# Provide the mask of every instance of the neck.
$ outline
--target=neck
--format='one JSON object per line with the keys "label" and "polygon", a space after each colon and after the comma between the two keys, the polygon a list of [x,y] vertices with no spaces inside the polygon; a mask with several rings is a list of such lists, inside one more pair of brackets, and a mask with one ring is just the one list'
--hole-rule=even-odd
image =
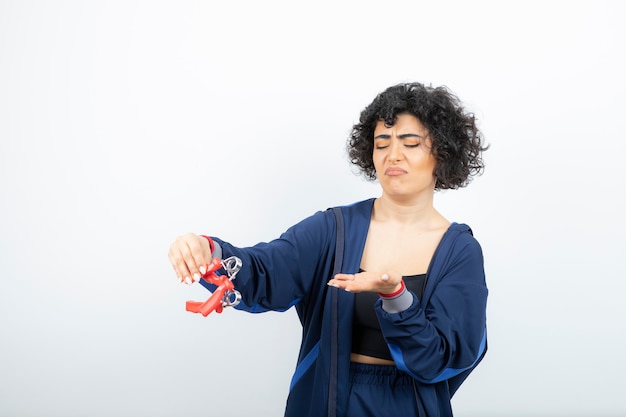
{"label": "neck", "polygon": [[428,225],[439,221],[443,218],[434,207],[432,194],[419,198],[405,199],[393,198],[383,193],[383,195],[374,202],[374,218],[377,220],[389,221],[408,225],[409,223],[414,225],[421,224]]}

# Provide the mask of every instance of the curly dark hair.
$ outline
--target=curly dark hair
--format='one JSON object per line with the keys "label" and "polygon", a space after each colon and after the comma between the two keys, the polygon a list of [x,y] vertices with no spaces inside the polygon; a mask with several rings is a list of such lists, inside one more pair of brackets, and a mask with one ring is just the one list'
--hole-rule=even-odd
{"label": "curly dark hair", "polygon": [[435,190],[454,189],[466,186],[471,180],[473,176],[482,174],[484,167],[482,152],[488,149],[477,126],[474,114],[466,111],[458,98],[446,86],[434,87],[414,82],[391,86],[381,93],[361,112],[359,122],[353,126],[347,145],[349,161],[359,167],[363,175],[369,180],[376,181],[376,173],[373,162],[374,132],[377,122],[382,120],[389,126],[395,124],[398,115],[402,113],[413,114],[428,130],[432,140],[432,151],[438,161],[434,174],[436,178]]}

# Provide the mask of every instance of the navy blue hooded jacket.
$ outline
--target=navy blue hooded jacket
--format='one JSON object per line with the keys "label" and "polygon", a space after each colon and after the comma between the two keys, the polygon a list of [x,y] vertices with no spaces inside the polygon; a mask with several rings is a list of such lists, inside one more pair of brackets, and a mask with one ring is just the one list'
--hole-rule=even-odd
{"label": "navy blue hooded jacket", "polygon": [[[241,292],[242,301],[237,308],[252,312],[283,311],[295,306],[303,328],[297,367],[292,378],[285,416],[301,417],[344,416],[347,404],[354,294],[326,285],[333,274],[336,240],[336,221],[331,209],[318,212],[291,227],[276,240],[246,248],[238,248],[218,238],[213,239],[221,246],[223,258],[235,255],[241,259],[243,265],[234,282],[237,290]],[[421,301],[416,296],[408,310],[392,314],[383,311],[380,299],[375,306],[383,334],[398,368],[414,378],[422,416],[453,416],[449,400],[462,382],[481,360],[486,351],[486,307],[487,293],[481,248],[467,225],[452,223],[439,244],[427,272],[427,282]],[[345,236],[341,273],[358,273],[370,221],[374,199],[369,199],[342,208]]]}

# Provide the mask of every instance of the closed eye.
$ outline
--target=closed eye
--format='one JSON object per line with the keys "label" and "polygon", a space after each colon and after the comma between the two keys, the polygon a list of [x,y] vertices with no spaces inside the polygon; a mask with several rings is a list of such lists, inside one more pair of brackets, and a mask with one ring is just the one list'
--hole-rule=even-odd
{"label": "closed eye", "polygon": [[399,135],[399,139],[401,140],[405,147],[409,148],[413,148],[418,147],[421,143],[422,138],[420,135],[412,134],[406,134],[402,135]]}
{"label": "closed eye", "polygon": [[390,142],[390,138],[380,138],[374,140],[374,145],[375,149],[379,149],[378,150],[387,148],[388,147]]}

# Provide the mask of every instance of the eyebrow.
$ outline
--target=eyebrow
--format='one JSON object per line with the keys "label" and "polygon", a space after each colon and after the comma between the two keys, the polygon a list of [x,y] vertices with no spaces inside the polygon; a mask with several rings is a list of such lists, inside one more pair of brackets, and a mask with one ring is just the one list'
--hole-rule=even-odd
{"label": "eyebrow", "polygon": [[[402,134],[396,137],[401,140],[404,139],[417,137],[418,138],[423,138],[425,137],[418,134],[410,133],[406,133],[408,134]],[[386,134],[380,134],[376,136],[375,135],[374,140],[379,139],[390,139],[392,135]]]}

